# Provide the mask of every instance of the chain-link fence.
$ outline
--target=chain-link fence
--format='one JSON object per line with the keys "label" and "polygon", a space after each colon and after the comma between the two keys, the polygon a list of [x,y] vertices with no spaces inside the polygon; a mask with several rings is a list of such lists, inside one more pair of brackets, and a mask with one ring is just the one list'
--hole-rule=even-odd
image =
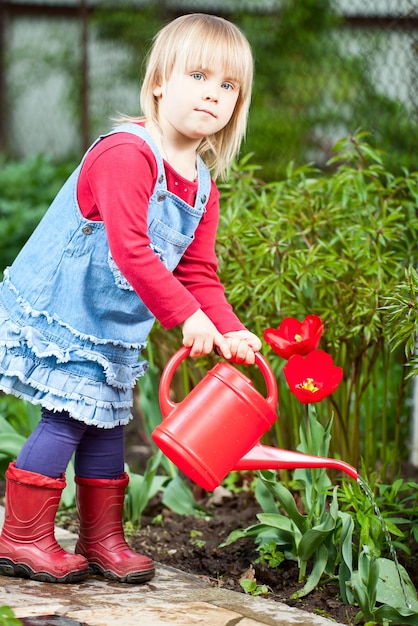
{"label": "chain-link fence", "polygon": [[[47,2],[0,2],[0,150],[15,159],[41,152],[61,159],[78,154],[99,134],[106,131],[117,112],[138,114],[142,49],[131,45],[136,33],[129,30],[128,8],[134,10],[135,19],[141,18],[140,36],[145,47],[163,22],[181,13],[203,11],[230,17],[243,28],[256,52],[256,76],[253,108],[259,113],[249,120],[248,146],[263,163],[280,157],[324,163],[335,140],[360,126],[387,137],[385,148],[409,154],[408,166],[415,166],[416,136],[411,128],[416,130],[418,102],[418,0],[262,0],[185,1],[145,2],[121,2],[56,0]],[[295,11],[303,6],[317,16],[326,9],[333,18],[328,24],[304,24],[301,12],[301,23],[311,39],[299,40],[292,49],[291,21],[285,22],[284,12],[293,3]],[[266,156],[259,136],[265,132],[277,147]],[[280,61],[277,71],[271,64],[276,56]],[[266,66],[270,73],[270,85],[264,72]],[[301,49],[308,45],[304,54],[298,54],[298,44]],[[126,39],[114,34],[126,31]],[[120,22],[122,6],[126,17]],[[268,91],[271,103],[265,105]]]}

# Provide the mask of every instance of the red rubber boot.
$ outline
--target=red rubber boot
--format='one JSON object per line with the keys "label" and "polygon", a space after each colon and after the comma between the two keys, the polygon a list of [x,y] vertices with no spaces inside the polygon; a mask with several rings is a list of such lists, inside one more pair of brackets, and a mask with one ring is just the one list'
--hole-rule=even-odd
{"label": "red rubber boot", "polygon": [[155,574],[154,564],[152,560],[131,550],[124,538],[122,519],[125,490],[130,480],[125,472],[118,480],[75,477],[77,488],[77,503],[80,520],[80,530],[79,539],[76,545],[75,552],[87,558],[91,571],[103,576],[108,579],[124,583],[138,584],[150,580]]}
{"label": "red rubber boot", "polygon": [[89,573],[88,563],[84,557],[68,553],[57,543],[54,534],[54,523],[62,492],[66,484],[64,478],[57,479],[16,468],[15,463],[11,463],[6,472],[6,491],[5,522],[0,538],[0,574],[53,583],[74,583],[86,578]]}

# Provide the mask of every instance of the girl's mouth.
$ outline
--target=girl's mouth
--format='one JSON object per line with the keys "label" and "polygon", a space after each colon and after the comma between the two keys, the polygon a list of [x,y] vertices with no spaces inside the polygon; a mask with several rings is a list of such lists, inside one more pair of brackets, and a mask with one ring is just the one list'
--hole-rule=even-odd
{"label": "girl's mouth", "polygon": [[204,109],[195,109],[196,111],[210,116],[214,118],[216,118],[215,114],[212,111]]}

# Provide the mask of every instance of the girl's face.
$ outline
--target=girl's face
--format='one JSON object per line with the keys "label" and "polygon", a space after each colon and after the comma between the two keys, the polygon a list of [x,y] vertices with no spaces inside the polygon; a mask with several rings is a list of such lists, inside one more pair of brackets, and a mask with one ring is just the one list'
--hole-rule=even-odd
{"label": "girl's face", "polygon": [[233,78],[225,75],[222,71],[197,68],[189,70],[181,70],[175,67],[172,72],[170,78],[154,89],[154,95],[158,97],[158,116],[161,129],[165,133],[169,133],[173,139],[178,136],[191,140],[197,144],[205,137],[215,134],[227,125],[231,118],[239,95],[240,85]]}

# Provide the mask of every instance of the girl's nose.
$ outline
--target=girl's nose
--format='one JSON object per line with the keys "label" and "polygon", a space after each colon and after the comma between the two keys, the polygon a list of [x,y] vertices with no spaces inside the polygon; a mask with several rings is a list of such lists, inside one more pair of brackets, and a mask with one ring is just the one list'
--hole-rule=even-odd
{"label": "girl's nose", "polygon": [[217,102],[219,98],[216,87],[207,87],[203,94],[203,99],[206,101],[212,101]]}
{"label": "girl's nose", "polygon": [[218,96],[212,93],[213,94],[206,94],[203,99],[206,101],[217,102],[218,100]]}

